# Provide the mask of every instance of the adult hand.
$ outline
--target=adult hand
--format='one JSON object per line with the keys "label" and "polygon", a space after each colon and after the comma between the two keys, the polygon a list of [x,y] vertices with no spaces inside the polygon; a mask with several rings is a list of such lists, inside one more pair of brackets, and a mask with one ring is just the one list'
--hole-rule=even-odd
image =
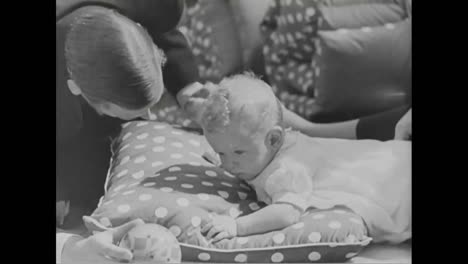
{"label": "adult hand", "polygon": [[[80,261],[95,261],[90,263],[110,263],[121,261],[131,261],[134,255],[127,249],[117,246],[117,244],[132,228],[145,223],[140,219],[136,219],[118,227],[112,228],[102,228],[102,231],[95,231],[95,233],[89,237],[78,241],[67,242],[64,248],[62,255],[63,263],[83,263]],[[83,218],[87,226],[91,222],[96,220],[85,216]],[[106,260],[106,257],[112,259],[113,262]]]}
{"label": "adult hand", "polygon": [[409,140],[412,134],[412,109],[408,109],[410,110],[400,119],[396,125],[395,130],[395,140]]}

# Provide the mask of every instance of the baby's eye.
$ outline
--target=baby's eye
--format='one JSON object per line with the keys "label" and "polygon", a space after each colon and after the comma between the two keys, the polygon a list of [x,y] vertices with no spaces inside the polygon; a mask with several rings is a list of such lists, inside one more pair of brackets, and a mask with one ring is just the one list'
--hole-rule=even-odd
{"label": "baby's eye", "polygon": [[233,152],[236,153],[234,154],[241,155],[245,153],[246,152],[241,150],[237,150]]}
{"label": "baby's eye", "polygon": [[218,155],[223,156],[225,154],[222,152],[218,152]]}

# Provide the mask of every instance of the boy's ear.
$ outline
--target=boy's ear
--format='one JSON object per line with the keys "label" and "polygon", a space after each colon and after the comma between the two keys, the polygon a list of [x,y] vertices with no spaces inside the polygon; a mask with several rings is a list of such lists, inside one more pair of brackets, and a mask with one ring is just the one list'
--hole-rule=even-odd
{"label": "boy's ear", "polygon": [[68,81],[67,79],[67,85],[72,94],[76,96],[81,95],[81,91],[80,89],[73,80],[69,79]]}
{"label": "boy's ear", "polygon": [[277,149],[282,145],[284,137],[284,133],[282,128],[279,126],[274,126],[267,134],[265,141],[266,146],[273,149]]}

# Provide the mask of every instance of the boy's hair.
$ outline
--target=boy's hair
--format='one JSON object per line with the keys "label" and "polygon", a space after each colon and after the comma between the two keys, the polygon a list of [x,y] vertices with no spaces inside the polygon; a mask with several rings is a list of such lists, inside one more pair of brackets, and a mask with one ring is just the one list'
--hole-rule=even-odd
{"label": "boy's hair", "polygon": [[100,7],[94,7],[83,15],[76,18],[67,36],[65,44],[65,53],[67,66],[70,77],[78,86],[89,101],[96,103],[109,102],[130,110],[142,109],[154,101],[156,96],[162,93],[163,85],[161,67],[165,59],[161,51],[157,50],[159,54],[155,54],[152,39],[144,29],[132,21],[112,9]]}
{"label": "boy's hair", "polygon": [[223,132],[230,124],[232,120],[236,119],[240,122],[241,126],[247,129],[251,134],[255,134],[259,132],[264,132],[276,125],[282,126],[283,120],[283,116],[282,107],[269,85],[250,72],[236,75],[223,79],[216,90],[210,95],[206,103],[206,106],[201,119],[201,126],[208,132]]}

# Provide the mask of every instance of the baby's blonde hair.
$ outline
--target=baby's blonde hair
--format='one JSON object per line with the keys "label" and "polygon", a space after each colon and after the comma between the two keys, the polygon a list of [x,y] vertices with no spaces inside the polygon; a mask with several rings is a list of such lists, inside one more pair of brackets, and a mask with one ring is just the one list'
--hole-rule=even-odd
{"label": "baby's blonde hair", "polygon": [[282,110],[281,105],[275,96],[270,86],[250,72],[231,76],[223,79],[220,83],[218,88],[207,99],[206,106],[201,119],[201,124],[204,130],[211,133],[216,132],[222,132],[231,124],[233,120],[238,120],[240,125],[245,128],[252,134],[254,134],[271,128],[276,125],[282,125]]}

